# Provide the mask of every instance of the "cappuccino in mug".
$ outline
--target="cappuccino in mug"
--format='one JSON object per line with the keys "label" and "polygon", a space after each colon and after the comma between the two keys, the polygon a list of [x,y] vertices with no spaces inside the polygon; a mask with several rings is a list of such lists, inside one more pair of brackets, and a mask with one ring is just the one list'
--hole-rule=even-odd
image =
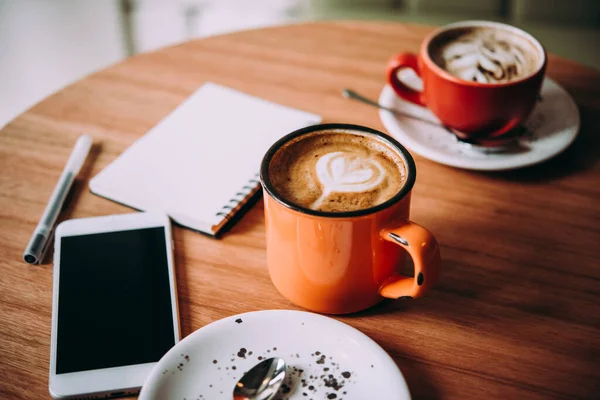
{"label": "cappuccino in mug", "polygon": [[365,133],[342,130],[325,130],[302,136],[288,142],[275,153],[269,165],[269,175],[274,188],[283,198],[302,207],[317,211],[342,212],[361,210],[376,206],[390,199],[400,191],[407,178],[407,170],[401,155],[382,140]]}
{"label": "cappuccino in mug", "polygon": [[543,56],[536,45],[524,36],[506,29],[496,27],[472,26],[454,28],[446,31],[434,38],[429,45],[429,54],[431,58],[437,65],[453,75],[464,80],[490,84],[510,82],[530,76],[538,70],[543,62]]}
{"label": "cappuccino in mug", "polygon": [[[410,153],[391,137],[371,128],[348,124],[323,124],[306,127],[288,134],[272,145],[263,158],[260,176],[264,195],[267,259],[269,274],[274,285],[281,294],[295,304],[313,311],[331,314],[341,314],[359,311],[378,303],[385,298],[419,297],[432,287],[438,279],[440,266],[439,245],[431,233],[409,219],[411,193],[416,177],[416,167]],[[414,276],[399,275],[398,268],[407,253],[414,259]]]}

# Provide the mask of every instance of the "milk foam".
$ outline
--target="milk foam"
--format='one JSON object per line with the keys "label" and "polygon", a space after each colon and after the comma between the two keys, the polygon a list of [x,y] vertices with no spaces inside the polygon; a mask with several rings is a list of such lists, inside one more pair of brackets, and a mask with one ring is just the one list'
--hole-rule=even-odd
{"label": "milk foam", "polygon": [[479,31],[474,33],[465,35],[444,45],[441,55],[446,70],[461,79],[483,83],[497,83],[506,82],[529,75],[532,61],[523,48],[516,43],[516,39],[508,39],[496,31]]}
{"label": "milk foam", "polygon": [[274,154],[269,166],[269,177],[274,188],[281,197],[294,204],[313,210],[327,212],[346,212],[365,209],[384,203],[400,191],[406,180],[406,168],[401,154],[383,141],[366,133],[332,129],[312,133],[295,139],[284,145]]}
{"label": "milk foam", "polygon": [[385,176],[385,171],[382,165],[376,160],[364,157],[358,153],[337,151],[328,153],[320,157],[315,165],[316,176],[323,187],[323,191],[320,197],[315,201],[311,207],[313,209],[319,209],[326,198],[333,192],[354,193],[360,193],[367,192],[376,188],[382,183]]}

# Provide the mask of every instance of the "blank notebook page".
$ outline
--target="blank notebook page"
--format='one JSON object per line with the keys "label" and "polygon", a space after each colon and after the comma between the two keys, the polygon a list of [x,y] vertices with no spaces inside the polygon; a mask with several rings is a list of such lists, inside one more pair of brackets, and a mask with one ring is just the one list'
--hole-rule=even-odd
{"label": "blank notebook page", "polygon": [[207,83],[91,180],[90,185],[92,192],[115,201],[140,210],[157,210],[167,213],[175,222],[214,235],[223,225],[259,187],[258,174],[263,155],[274,142],[286,134],[298,129],[322,121],[319,116],[273,103],[212,83]]}

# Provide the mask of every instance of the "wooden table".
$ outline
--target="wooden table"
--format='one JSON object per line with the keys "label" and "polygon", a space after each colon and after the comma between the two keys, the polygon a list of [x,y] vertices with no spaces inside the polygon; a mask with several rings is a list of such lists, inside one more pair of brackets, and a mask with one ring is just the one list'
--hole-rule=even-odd
{"label": "wooden table", "polygon": [[[424,299],[386,302],[370,311],[338,318],[370,336],[392,355],[404,374],[415,398],[504,398],[517,399],[600,398],[600,106],[600,72],[551,55],[547,73],[571,93],[581,109],[582,131],[575,143],[561,155],[543,165],[507,173],[479,173],[449,168],[416,156],[418,178],[413,194],[413,219],[434,231],[441,244],[444,271],[438,286]],[[387,58],[398,51],[415,50],[431,28],[411,25],[353,22],[307,24],[257,30],[199,40],[134,57],[82,80],[54,94],[12,121],[0,132],[0,398],[48,399],[52,272],[49,256],[42,266],[29,266],[20,258],[78,135],[85,131],[97,141],[62,215],[62,219],[132,212],[127,208],[89,193],[87,181],[206,81],[224,84],[256,96],[323,115],[325,122],[348,122],[384,129],[375,109],[342,98],[339,90],[349,86],[375,99],[383,86]],[[253,310],[297,308],[277,294],[266,272],[262,201],[219,241],[182,228],[174,228],[181,321],[184,336],[220,318]]]}

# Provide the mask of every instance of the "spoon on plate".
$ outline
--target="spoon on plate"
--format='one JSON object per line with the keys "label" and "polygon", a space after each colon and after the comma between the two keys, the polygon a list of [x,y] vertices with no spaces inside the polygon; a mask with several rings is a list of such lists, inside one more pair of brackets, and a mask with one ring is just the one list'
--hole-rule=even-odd
{"label": "spoon on plate", "polygon": [[397,115],[417,120],[434,126],[441,127],[445,128],[445,126],[437,122],[426,119],[412,114],[406,113],[396,109],[389,107],[384,106],[374,100],[368,98],[358,93],[351,89],[342,89],[342,95],[343,97],[359,101],[366,104],[385,110]]}
{"label": "spoon on plate", "polygon": [[270,400],[274,398],[283,382],[286,374],[286,363],[282,358],[274,357],[265,360],[256,365],[242,376],[235,386],[233,393],[233,400]]}
{"label": "spoon on plate", "polygon": [[408,113],[389,107],[384,106],[377,102],[362,95],[351,89],[346,88],[342,90],[342,96],[351,99],[385,110],[394,114],[400,116],[420,121],[434,126],[443,128],[454,136],[457,142],[472,149],[485,153],[494,153],[503,152],[513,148],[515,144],[518,144],[518,139],[521,134],[515,130],[515,135],[506,135],[502,141],[495,144],[482,144],[460,137],[450,128],[438,122],[433,121]]}

